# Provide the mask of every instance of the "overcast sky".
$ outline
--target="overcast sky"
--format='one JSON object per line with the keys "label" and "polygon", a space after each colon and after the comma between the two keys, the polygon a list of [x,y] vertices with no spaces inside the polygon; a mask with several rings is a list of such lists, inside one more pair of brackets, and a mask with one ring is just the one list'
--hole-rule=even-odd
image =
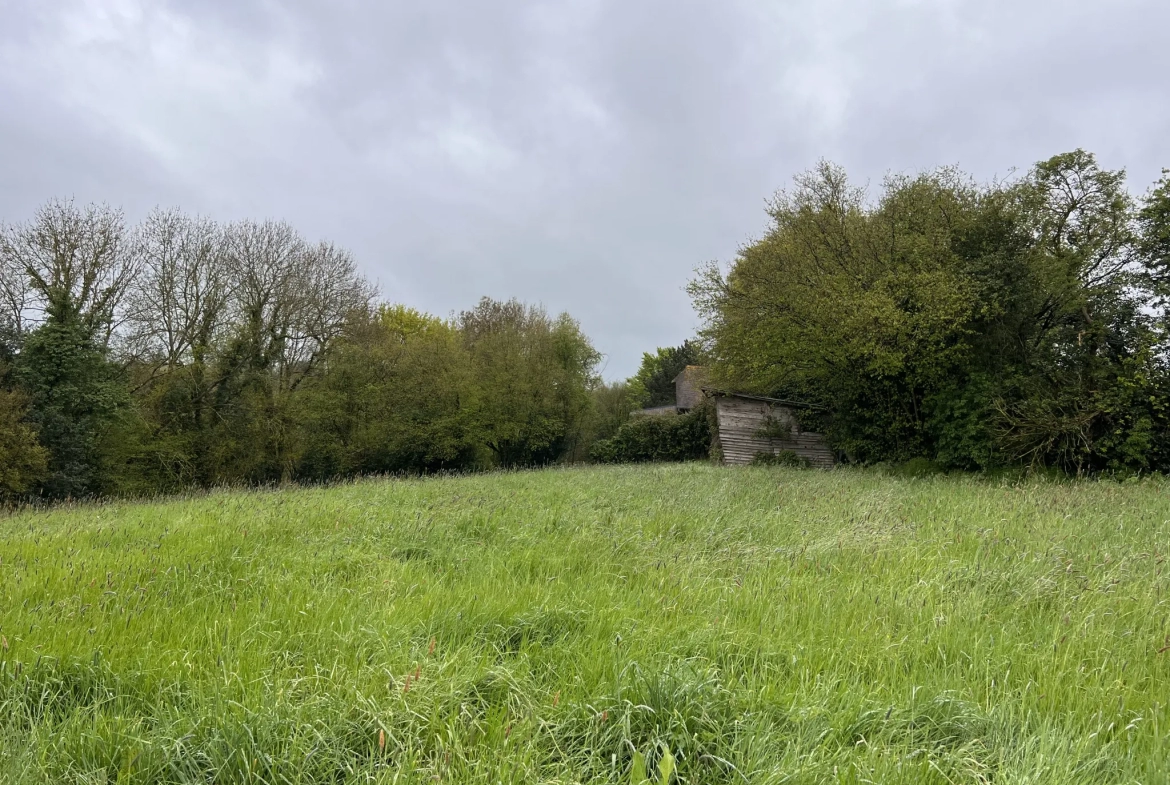
{"label": "overcast sky", "polygon": [[351,248],[387,298],[442,315],[471,306],[481,296],[516,297],[575,315],[607,359],[607,379],[633,372],[643,351],[684,341],[697,327],[684,287],[696,266],[708,260],[730,261],[741,244],[764,231],[766,198],[823,156],[844,164],[857,179],[877,182],[885,174],[956,163],[983,180],[1078,146],[1094,151],[1105,166],[1128,169],[1132,191],[1142,193],[1170,161],[1170,3],[1165,0],[454,0],[187,0],[0,0],[0,221],[22,221],[50,196],[120,204],[133,220],[159,204],[224,219],[286,218],[311,239],[326,238]]}

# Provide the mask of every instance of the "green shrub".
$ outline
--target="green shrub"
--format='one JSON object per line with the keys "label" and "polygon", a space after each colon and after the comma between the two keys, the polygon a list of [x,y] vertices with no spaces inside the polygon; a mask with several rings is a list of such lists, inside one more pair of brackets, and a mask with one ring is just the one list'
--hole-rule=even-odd
{"label": "green shrub", "polygon": [[751,463],[754,466],[778,466],[798,468],[811,468],[811,462],[806,458],[800,456],[790,450],[782,450],[776,453],[760,452],[756,454]]}
{"label": "green shrub", "polygon": [[35,430],[25,420],[28,409],[23,398],[15,393],[0,389],[0,503],[31,491],[47,472],[47,451],[39,444]]}
{"label": "green shrub", "polygon": [[946,469],[936,462],[924,457],[915,457],[893,467],[891,471],[895,475],[914,478],[927,477],[946,473]]}
{"label": "green shrub", "polygon": [[590,459],[600,463],[621,463],[694,460],[708,457],[711,445],[711,438],[708,409],[701,407],[684,414],[668,414],[636,417],[620,427],[613,437],[596,443],[590,452]]}

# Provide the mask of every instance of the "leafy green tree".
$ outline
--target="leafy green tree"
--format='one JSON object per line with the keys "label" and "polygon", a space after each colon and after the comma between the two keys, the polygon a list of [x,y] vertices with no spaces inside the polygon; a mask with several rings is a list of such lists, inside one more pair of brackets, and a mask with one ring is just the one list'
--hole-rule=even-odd
{"label": "leafy green tree", "polygon": [[595,386],[591,392],[593,417],[591,434],[593,439],[605,439],[610,437],[629,420],[631,412],[637,408],[637,401],[631,385],[626,382],[616,382],[609,384],[601,383]]}
{"label": "leafy green tree", "polygon": [[592,448],[597,442],[611,438],[630,418],[631,412],[641,407],[634,397],[629,383],[625,381],[609,383],[597,381],[589,391],[590,403],[583,420],[580,437],[566,455],[565,459],[574,462],[582,462],[590,459]]}
{"label": "leafy green tree", "polygon": [[[1092,155],[1079,150],[1041,162],[1017,181],[978,186],[951,169],[887,180],[876,204],[850,185],[842,169],[826,164],[798,178],[795,190],[779,195],[772,207],[773,228],[762,240],[745,248],[726,277],[716,266],[706,269],[690,287],[714,350],[716,383],[827,405],[832,411],[827,430],[838,447],[862,461],[930,457],[950,466],[979,467],[1018,461],[1055,465],[1071,471],[1147,468],[1163,460],[1158,433],[1165,422],[1160,403],[1167,343],[1150,316],[1150,293],[1136,264],[1135,210],[1120,173],[1100,169]],[[1157,194],[1147,204],[1145,238],[1157,237]]]}
{"label": "leafy green tree", "polygon": [[373,294],[348,253],[329,244],[308,244],[287,223],[245,222],[224,227],[173,211],[156,211],[138,230],[138,244],[143,271],[131,293],[125,332],[139,408],[152,429],[139,462],[159,488],[192,483],[257,482],[293,479],[304,447],[299,387],[319,375],[331,344],[339,338],[351,312],[367,309]]}
{"label": "leafy green tree", "polygon": [[689,365],[701,364],[703,355],[700,345],[696,341],[688,340],[676,347],[658,348],[655,353],[644,353],[639,371],[629,380],[630,392],[643,407],[654,407],[670,405],[675,402],[675,390],[674,379]]}
{"label": "leafy green tree", "polygon": [[28,494],[46,477],[48,469],[48,453],[39,443],[36,432],[27,421],[27,403],[23,396],[15,392],[0,389],[0,501],[8,501]]}
{"label": "leafy green tree", "polygon": [[1039,163],[1017,188],[1019,222],[1033,240],[1018,260],[1030,273],[1032,300],[1020,319],[1024,351],[1011,384],[1002,385],[994,403],[997,435],[1011,460],[1055,464],[1074,472],[1149,468],[1161,448],[1141,434],[1159,430],[1164,419],[1155,400],[1166,346],[1147,313],[1151,300],[1134,260],[1140,246],[1134,232],[1135,206],[1124,187],[1124,174],[1101,169],[1092,155],[1079,150]]}
{"label": "leafy green tree", "polygon": [[912,456],[924,450],[925,399],[934,386],[946,380],[963,357],[962,338],[975,307],[971,283],[959,271],[948,239],[974,206],[975,194],[954,172],[943,171],[914,178],[890,178],[879,204],[867,205],[863,191],[850,186],[842,169],[823,163],[817,170],[798,177],[795,191],[779,194],[770,209],[774,227],[762,240],[744,249],[727,278],[712,265],[690,286],[714,349],[713,382],[746,391],[801,399],[831,407],[836,413],[830,432],[838,446],[860,460]]}
{"label": "leafy green tree", "polygon": [[29,224],[7,227],[0,238],[0,266],[6,270],[6,291],[20,275],[25,283],[23,308],[41,315],[41,325],[31,330],[23,329],[19,353],[14,359],[14,380],[29,398],[30,418],[49,453],[48,473],[41,490],[53,497],[100,494],[105,489],[101,443],[120,409],[128,403],[128,395],[117,368],[107,358],[108,349],[117,310],[136,272],[134,255],[128,245],[121,212],[102,206],[77,207],[71,202],[51,202],[40,209]]}
{"label": "leafy green tree", "polygon": [[1144,200],[1138,216],[1141,255],[1143,268],[1148,280],[1148,284],[1159,296],[1164,316],[1167,299],[1170,295],[1170,169],[1163,171],[1163,176],[1150,191]]}
{"label": "leafy green tree", "polygon": [[477,429],[498,465],[506,467],[552,463],[565,455],[582,436],[582,427],[590,405],[589,391],[596,381],[595,369],[601,357],[577,324],[567,313],[551,319],[544,310],[515,301],[501,302],[483,298],[474,310],[462,312],[457,322],[470,356],[471,372],[478,399],[476,403]]}
{"label": "leafy green tree", "polygon": [[326,357],[324,373],[305,383],[301,408],[306,447],[299,469],[301,477],[326,478],[353,474],[470,468],[479,460],[479,443],[474,421],[475,393],[470,382],[470,357],[454,324],[402,306],[382,306],[370,314],[354,314],[345,333]]}
{"label": "leafy green tree", "polygon": [[29,335],[18,358],[14,375],[19,386],[30,397],[30,421],[36,426],[41,441],[50,451],[49,474],[42,486],[46,495],[57,497],[75,497],[99,494],[105,490],[101,469],[103,458],[100,449],[103,438],[118,412],[127,402],[127,391],[116,369],[94,343],[90,331],[77,321],[63,322],[51,317],[46,323]]}
{"label": "leafy green tree", "polygon": [[0,228],[0,369],[6,369],[0,381],[0,496],[37,492],[54,497],[154,493],[198,485],[328,478],[363,473],[531,465],[584,456],[591,441],[616,432],[632,404],[625,386],[606,388],[596,378],[597,353],[570,316],[551,318],[540,308],[485,300],[456,320],[445,321],[398,306],[374,307],[373,290],[347,252],[328,243],[307,243],[287,224],[267,220],[224,226],[175,211],[156,211],[130,230],[116,209],[50,201],[26,224]]}

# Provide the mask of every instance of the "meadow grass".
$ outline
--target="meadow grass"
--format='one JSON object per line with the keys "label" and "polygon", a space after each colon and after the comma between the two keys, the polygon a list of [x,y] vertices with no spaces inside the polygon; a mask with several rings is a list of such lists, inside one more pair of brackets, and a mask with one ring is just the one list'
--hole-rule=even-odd
{"label": "meadow grass", "polygon": [[1155,783],[1168,779],[1170,677],[1164,561],[1170,524],[1170,485],[1163,481],[999,484],[974,478],[901,479],[870,472],[689,465],[568,469],[421,480],[372,480],[326,488],[216,493],[196,498],[27,511],[0,519],[0,775],[2,783],[642,782],[733,783]]}

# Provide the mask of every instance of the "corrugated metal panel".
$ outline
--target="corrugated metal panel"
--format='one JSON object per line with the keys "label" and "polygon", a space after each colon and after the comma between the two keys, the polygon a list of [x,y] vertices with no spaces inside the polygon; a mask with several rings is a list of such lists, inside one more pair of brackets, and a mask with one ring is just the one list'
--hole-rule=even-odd
{"label": "corrugated metal panel", "polygon": [[[789,450],[818,468],[831,468],[835,463],[834,455],[821,434],[801,430],[791,409],[758,399],[743,398],[732,395],[718,395],[715,400],[718,423],[719,444],[725,465],[745,465],[751,463],[759,453],[776,454]],[[781,431],[783,435],[762,436],[761,431],[766,428],[773,431]]]}

